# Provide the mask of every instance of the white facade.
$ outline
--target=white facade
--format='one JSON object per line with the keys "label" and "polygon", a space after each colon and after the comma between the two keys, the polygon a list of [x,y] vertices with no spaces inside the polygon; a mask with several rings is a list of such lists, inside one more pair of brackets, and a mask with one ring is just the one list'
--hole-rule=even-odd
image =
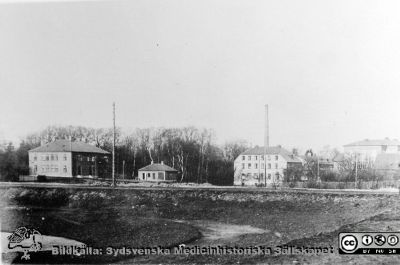
{"label": "white facade", "polygon": [[72,152],[46,152],[48,153],[40,152],[29,152],[29,161],[30,175],[44,175],[58,177],[72,177]]}
{"label": "white facade", "polygon": [[[274,183],[278,183],[283,181],[283,177],[284,171],[287,167],[287,162],[283,156],[279,154],[257,155],[244,155],[246,154],[237,156],[234,162],[234,173],[235,171],[234,185],[242,185],[242,181],[247,185],[265,184],[270,185]],[[266,179],[263,177],[266,176]]]}

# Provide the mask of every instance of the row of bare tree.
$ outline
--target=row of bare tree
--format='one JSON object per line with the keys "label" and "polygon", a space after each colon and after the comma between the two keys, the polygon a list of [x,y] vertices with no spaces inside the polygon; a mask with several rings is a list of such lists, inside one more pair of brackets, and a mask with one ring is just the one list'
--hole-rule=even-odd
{"label": "row of bare tree", "polygon": [[[122,176],[123,172],[125,178],[134,178],[137,174],[137,170],[153,162],[158,163],[162,162],[180,171],[179,180],[183,182],[195,182],[200,183],[209,182],[215,184],[227,185],[233,183],[233,160],[248,147],[247,141],[241,140],[228,142],[222,145],[215,144],[216,136],[212,130],[190,126],[181,128],[162,128],[164,127],[136,129],[130,132],[123,132],[119,127],[116,131],[116,173]],[[21,157],[15,158],[19,174],[26,173],[28,164],[28,150],[43,144],[59,139],[69,139],[88,143],[108,151],[112,151],[113,131],[109,128],[91,128],[80,126],[50,126],[39,132],[29,134],[21,143],[19,148],[15,150]],[[3,155],[7,152],[14,148],[10,148],[2,151]],[[0,152],[0,171],[2,161]]]}

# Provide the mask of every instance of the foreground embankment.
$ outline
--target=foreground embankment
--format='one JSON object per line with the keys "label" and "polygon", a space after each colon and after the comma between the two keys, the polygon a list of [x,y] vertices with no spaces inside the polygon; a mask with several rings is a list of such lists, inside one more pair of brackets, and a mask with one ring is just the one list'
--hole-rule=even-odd
{"label": "foreground embankment", "polygon": [[[2,230],[10,232],[20,225],[31,225],[39,228],[45,234],[68,237],[94,246],[139,246],[160,245],[169,246],[191,241],[191,244],[241,246],[275,246],[296,240],[298,244],[316,235],[332,233],[347,225],[361,222],[387,212],[397,206],[398,197],[396,193],[386,194],[362,192],[340,193],[334,192],[286,191],[258,189],[176,188],[100,188],[65,186],[59,187],[28,187],[24,186],[0,188],[0,194],[2,217]],[[125,257],[126,262],[153,263],[231,263],[236,262],[251,263],[268,261],[271,257],[192,255],[184,257],[176,256]],[[219,231],[199,241],[193,241],[200,237],[199,231],[210,232],[214,229]],[[257,233],[240,233],[236,235],[228,235],[231,228],[241,229],[245,231],[257,231]],[[329,246],[334,242],[337,247],[337,241],[326,241]],[[112,261],[100,259],[100,263]]]}

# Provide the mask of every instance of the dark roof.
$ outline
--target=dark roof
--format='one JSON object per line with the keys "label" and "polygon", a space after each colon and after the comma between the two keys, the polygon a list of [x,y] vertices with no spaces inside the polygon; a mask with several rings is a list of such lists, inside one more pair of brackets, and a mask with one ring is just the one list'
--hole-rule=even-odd
{"label": "dark roof", "polygon": [[367,139],[360,141],[359,141],[344,145],[345,147],[350,146],[382,146],[387,145],[391,146],[396,145],[400,145],[400,141],[396,140],[398,139],[392,139],[387,138],[383,139],[377,139],[373,140]]}
{"label": "dark roof", "polygon": [[141,171],[170,171],[177,172],[177,170],[173,168],[166,165],[157,163],[153,163],[138,170]]}
{"label": "dark roof", "polygon": [[83,142],[64,140],[57,140],[55,141],[36,148],[35,148],[29,151],[32,152],[74,152],[93,153],[108,154],[110,153],[106,151],[89,144]]}
{"label": "dark roof", "polygon": [[[290,152],[280,146],[270,146],[272,147],[267,147],[265,151],[267,155],[281,155],[288,162],[294,162],[301,163],[301,160]],[[241,155],[263,155],[264,153],[264,148],[263,146],[261,147],[257,146],[253,148],[251,148],[240,154]]]}

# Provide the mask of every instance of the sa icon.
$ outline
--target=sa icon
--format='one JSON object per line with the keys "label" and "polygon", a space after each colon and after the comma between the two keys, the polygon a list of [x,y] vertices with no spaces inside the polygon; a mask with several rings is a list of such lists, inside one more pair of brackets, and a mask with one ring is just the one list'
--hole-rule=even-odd
{"label": "sa icon", "polygon": [[344,251],[348,252],[352,252],[353,251],[357,248],[358,242],[355,236],[351,235],[345,235],[341,240],[341,247]]}
{"label": "sa icon", "polygon": [[365,235],[363,236],[362,237],[362,241],[363,245],[367,246],[371,245],[373,241],[373,237],[370,235]]}

